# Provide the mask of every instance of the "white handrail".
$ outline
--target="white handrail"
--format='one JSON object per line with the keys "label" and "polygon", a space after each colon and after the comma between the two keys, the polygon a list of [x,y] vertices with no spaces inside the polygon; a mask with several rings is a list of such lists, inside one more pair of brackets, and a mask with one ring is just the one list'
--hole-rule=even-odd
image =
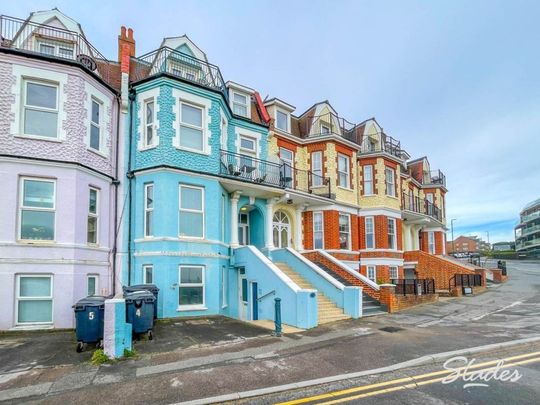
{"label": "white handrail", "polygon": [[284,249],[291,253],[309,267],[315,272],[325,279],[337,288],[344,291],[345,285],[337,280],[326,272],[307,259],[296,251],[288,247]]}
{"label": "white handrail", "polygon": [[380,289],[379,285],[375,283],[371,280],[360,273],[356,272],[328,253],[325,250],[314,250],[319,253],[327,259],[331,261],[342,269],[361,281],[378,291]]}

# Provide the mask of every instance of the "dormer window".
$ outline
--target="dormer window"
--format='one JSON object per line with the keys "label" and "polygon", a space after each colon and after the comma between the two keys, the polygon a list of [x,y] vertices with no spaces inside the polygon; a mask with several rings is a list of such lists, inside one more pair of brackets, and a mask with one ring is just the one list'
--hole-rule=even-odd
{"label": "dormer window", "polygon": [[281,130],[287,132],[289,131],[289,115],[279,110],[276,110],[276,127]]}
{"label": "dormer window", "polygon": [[232,105],[233,113],[237,115],[245,117],[249,117],[248,110],[248,96],[240,93],[233,92],[232,103]]}
{"label": "dormer window", "polygon": [[68,59],[74,59],[74,50],[73,44],[56,41],[48,40],[46,41],[39,41],[38,44],[40,53],[48,55],[60,57]]}
{"label": "dormer window", "polygon": [[322,124],[321,125],[321,134],[330,134],[331,130],[330,132],[330,127],[328,125]]}

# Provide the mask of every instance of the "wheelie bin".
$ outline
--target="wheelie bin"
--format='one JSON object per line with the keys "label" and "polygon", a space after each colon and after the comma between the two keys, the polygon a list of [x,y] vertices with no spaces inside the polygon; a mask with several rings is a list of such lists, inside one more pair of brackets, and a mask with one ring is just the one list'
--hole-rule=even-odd
{"label": "wheelie bin", "polygon": [[75,314],[76,324],[77,352],[82,352],[88,343],[97,343],[97,347],[103,347],[104,309],[105,297],[101,296],[89,296],[80,300],[73,306]]}
{"label": "wheelie bin", "polygon": [[132,331],[135,336],[145,333],[147,334],[149,340],[153,340],[153,323],[154,319],[155,297],[150,291],[142,290],[129,292],[124,295],[126,306],[126,318],[127,322],[132,324]]}
{"label": "wheelie bin", "polygon": [[154,319],[157,319],[157,313],[158,307],[157,303],[158,303],[159,288],[154,284],[140,284],[136,285],[128,286],[123,286],[123,291],[124,295],[131,292],[144,290],[152,292],[155,298],[154,313]]}

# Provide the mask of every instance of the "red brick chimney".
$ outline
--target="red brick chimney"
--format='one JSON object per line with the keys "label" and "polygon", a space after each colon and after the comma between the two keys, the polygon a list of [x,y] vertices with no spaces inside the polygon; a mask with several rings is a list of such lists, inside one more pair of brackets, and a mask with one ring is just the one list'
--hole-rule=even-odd
{"label": "red brick chimney", "polygon": [[118,60],[120,63],[122,72],[129,73],[129,67],[130,57],[135,57],[135,41],[133,37],[133,31],[131,28],[127,29],[127,36],[126,33],[126,27],[122,25],[121,29],[121,33],[118,37]]}

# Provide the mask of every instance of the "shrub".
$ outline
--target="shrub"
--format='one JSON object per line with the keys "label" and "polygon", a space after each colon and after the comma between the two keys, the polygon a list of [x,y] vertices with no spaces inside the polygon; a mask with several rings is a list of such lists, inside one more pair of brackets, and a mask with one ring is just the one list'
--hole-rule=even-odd
{"label": "shrub", "polygon": [[91,363],[95,365],[99,365],[105,363],[109,361],[109,357],[104,353],[103,349],[99,349],[95,350],[90,361],[91,361]]}

